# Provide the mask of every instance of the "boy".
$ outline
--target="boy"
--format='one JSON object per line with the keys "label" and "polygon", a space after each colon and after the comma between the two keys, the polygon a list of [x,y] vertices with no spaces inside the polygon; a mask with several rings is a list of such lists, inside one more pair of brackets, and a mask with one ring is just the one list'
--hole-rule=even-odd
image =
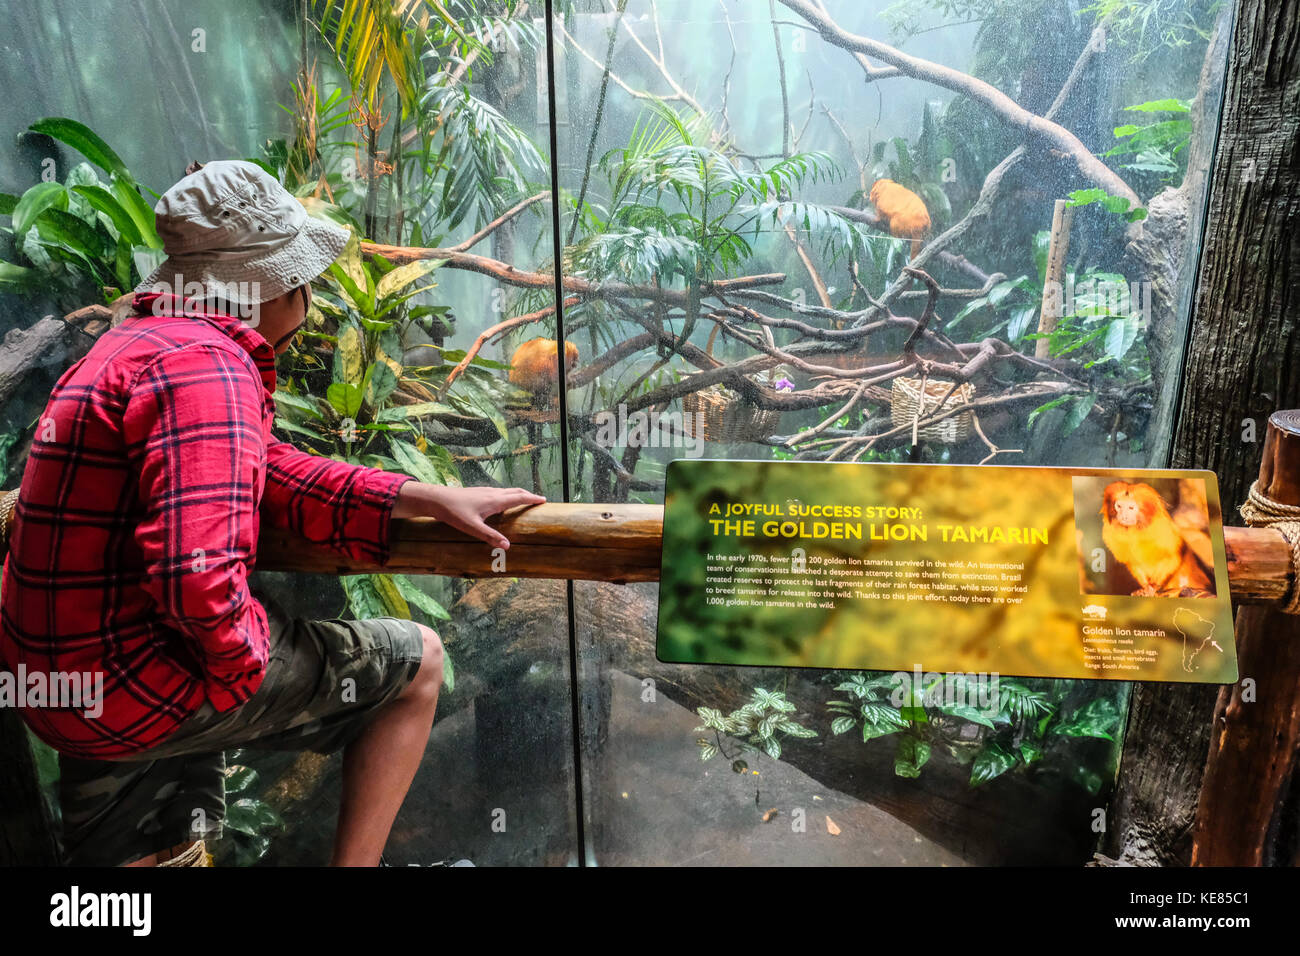
{"label": "boy", "polygon": [[150,865],[179,844],[221,834],[225,749],[241,747],[344,752],[342,792],[332,864],[374,866],[425,749],[442,679],[442,646],[435,631],[397,617],[358,621],[293,619],[267,595],[253,595],[246,579],[254,563],[260,517],[348,556],[387,562],[392,517],[431,516],[501,548],[510,543],[482,519],[510,508],[546,500],[520,488],[448,488],[303,452],[273,438],[275,363],[307,316],[310,282],[333,262],[350,236],[345,229],[307,215],[302,205],[254,163],[222,160],[194,168],[161,197],[154,214],[168,258],[136,288],[129,315],[61,376],[42,415],[25,469],[0,588],[0,660],[10,671],[92,674],[103,695],[89,709],[57,701],[20,711],[34,733],[60,752],[60,795],[67,862],[90,865]]}

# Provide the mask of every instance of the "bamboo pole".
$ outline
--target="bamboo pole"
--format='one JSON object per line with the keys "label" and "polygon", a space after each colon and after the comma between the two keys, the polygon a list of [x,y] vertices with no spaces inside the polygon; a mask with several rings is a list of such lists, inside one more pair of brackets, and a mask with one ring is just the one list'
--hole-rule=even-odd
{"label": "bamboo pole", "polygon": [[[1041,308],[1037,332],[1046,334],[1054,330],[1063,313],[1064,295],[1065,260],[1068,252],[1069,236],[1072,223],[1073,209],[1065,200],[1055,200]],[[1035,358],[1046,359],[1050,357],[1049,340],[1045,338],[1036,339]]]}

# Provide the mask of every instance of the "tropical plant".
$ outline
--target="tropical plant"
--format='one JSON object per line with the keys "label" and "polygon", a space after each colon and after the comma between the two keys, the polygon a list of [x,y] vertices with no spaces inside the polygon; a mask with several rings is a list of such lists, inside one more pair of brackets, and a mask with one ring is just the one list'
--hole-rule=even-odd
{"label": "tropical plant", "polygon": [[[695,732],[714,731],[714,739],[697,738],[701,760],[708,760],[720,753],[727,761],[733,761],[733,770],[742,771],[734,765],[740,754],[760,751],[775,760],[780,758],[782,752],[781,737],[806,738],[817,737],[816,732],[792,720],[789,715],[796,711],[796,707],[786,699],[785,693],[758,688],[753,691],[749,702],[727,715],[716,709],[702,706],[696,709],[703,725],[695,728]],[[733,743],[729,749],[724,736]]]}
{"label": "tropical plant", "polygon": [[1086,764],[1070,761],[1060,745],[1071,738],[1094,738],[1114,741],[1121,722],[1119,702],[1110,692],[1088,699],[1091,685],[1082,681],[986,679],[983,684],[965,674],[929,675],[916,681],[911,674],[855,673],[834,688],[845,697],[832,699],[827,705],[833,716],[830,731],[837,736],[859,727],[864,743],[892,736],[895,747],[895,772],[899,777],[917,778],[936,749],[943,749],[960,762],[970,764],[970,785],[980,786],[1012,770],[1039,765],[1047,756],[1055,756],[1057,769],[1094,794],[1104,785],[1103,776]]}
{"label": "tropical plant", "polygon": [[222,842],[221,852],[232,854],[234,864],[238,866],[250,866],[262,859],[269,850],[273,833],[284,827],[284,820],[272,806],[257,796],[254,787],[260,775],[253,768],[237,763],[243,752],[236,749],[229,754],[231,762],[226,768],[224,785],[226,800],[226,808],[223,820],[223,834],[231,838]]}
{"label": "tropical plant", "polygon": [[[337,203],[357,206],[353,211],[368,237],[421,244],[435,222],[452,230],[472,211],[481,226],[546,178],[546,164],[529,138],[494,108],[468,90],[474,60],[492,64],[495,50],[537,48],[541,34],[518,0],[509,0],[485,13],[477,0],[440,3],[435,0],[403,0],[395,4],[315,0],[315,27],[327,47],[334,51],[349,97],[342,101],[342,87],[322,98],[313,69],[302,74],[297,93],[297,131],[291,146],[276,140],[268,149],[304,183],[325,179]],[[331,142],[330,135],[341,129],[340,112],[358,130],[359,138]],[[386,93],[395,92],[401,109],[384,111]],[[340,145],[348,146],[354,156],[326,157]]]}
{"label": "tropical plant", "polygon": [[1189,115],[1191,103],[1188,99],[1166,98],[1125,107],[1126,111],[1142,113],[1173,113],[1176,117],[1145,123],[1129,123],[1114,128],[1114,135],[1122,141],[1103,156],[1134,156],[1133,162],[1122,164],[1123,168],[1139,171],[1160,173],[1165,180],[1180,179],[1186,168],[1186,149],[1191,140],[1192,124]]}
{"label": "tropical plant", "polygon": [[[133,287],[157,264],[162,244],[155,230],[153,210],[139,193],[140,186],[121,158],[103,139],[79,121],[53,116],[33,123],[28,130],[51,137],[79,151],[89,161],[76,164],[61,183],[53,180],[39,182],[19,196],[0,194],[0,215],[7,216],[19,262],[0,262],[0,290],[31,294],[52,294],[61,305],[76,307],[87,305],[87,298],[106,304]],[[105,182],[95,170],[96,166],[109,177]]]}
{"label": "tropical plant", "polygon": [[[437,394],[431,386],[442,381],[466,353],[423,344],[435,359],[426,365],[404,364],[409,328],[447,320],[448,307],[415,303],[416,297],[436,286],[428,277],[441,262],[421,261],[395,267],[381,256],[363,258],[355,233],[338,259],[322,277],[323,288],[314,293],[309,319],[300,335],[308,342],[326,346],[327,361],[311,347],[292,349],[284,364],[293,370],[275,394],[278,408],[277,427],[299,437],[299,444],[339,460],[408,474],[424,482],[460,486],[458,467],[448,451],[425,436],[425,421],[434,414],[472,415],[493,421],[503,438],[507,430],[501,410],[506,387],[499,377],[500,363],[476,357],[447,394]],[[412,604],[433,618],[447,619],[447,612],[406,576],[396,574],[354,576],[342,579],[350,607],[358,617],[387,616],[409,617]]]}

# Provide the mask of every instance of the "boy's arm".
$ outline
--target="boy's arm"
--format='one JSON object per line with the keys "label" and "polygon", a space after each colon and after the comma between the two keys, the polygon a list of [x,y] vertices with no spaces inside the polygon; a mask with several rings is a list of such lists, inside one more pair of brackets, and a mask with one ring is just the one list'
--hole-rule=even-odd
{"label": "boy's arm", "polygon": [[386,564],[390,556],[392,511],[401,485],[413,480],[410,476],[352,464],[304,452],[283,441],[273,440],[267,444],[266,480],[261,512],[273,526],[292,530],[312,541],[351,558]]}
{"label": "boy's arm", "polygon": [[144,517],[134,532],[145,564],[142,586],[152,597],[163,623],[185,637],[203,672],[207,697],[218,711],[228,710],[248,699],[262,683],[268,644],[268,629],[264,610],[246,586],[247,564],[255,552],[257,536],[257,476],[266,463],[261,418],[263,389],[244,361],[222,347],[200,342],[163,353],[138,375],[123,413],[123,431],[129,456],[139,475],[138,493]]}

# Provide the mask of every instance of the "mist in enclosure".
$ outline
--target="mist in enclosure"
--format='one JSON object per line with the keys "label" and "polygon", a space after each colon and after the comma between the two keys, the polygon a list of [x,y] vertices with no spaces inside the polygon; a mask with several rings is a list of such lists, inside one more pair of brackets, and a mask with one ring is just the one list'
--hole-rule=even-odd
{"label": "mist in enclosure", "polygon": [[[317,284],[307,324],[279,363],[277,437],[316,452],[442,484],[525,486],[557,500],[662,504],[666,463],[680,457],[1139,467],[1165,467],[1234,4],[1202,0],[633,0],[554,3],[554,85],[547,73],[545,5],[517,0],[427,2],[0,0],[8,32],[0,47],[0,334],[66,315],[69,329],[35,354],[7,339],[0,433],[5,489],[20,482],[35,423],[54,382],[106,325],[105,307],[133,288],[162,256],[151,207],[193,159],[259,161],[317,214],[351,227],[356,239]],[[396,865],[465,856],[479,864],[1082,863],[1094,852],[1094,809],[1106,806],[1122,746],[1128,683],[1004,678],[992,717],[944,699],[897,701],[890,674],[661,664],[655,657],[657,586],[573,581],[572,621],[564,580],[401,576],[254,574],[299,616],[412,617],[438,630],[452,664],[423,764],[388,844]],[[228,752],[227,821],[218,864],[321,864],[329,858],[340,756]],[[43,787],[55,793],[58,759],[40,744]],[[553,280],[558,269],[565,290],[560,329]]]}

